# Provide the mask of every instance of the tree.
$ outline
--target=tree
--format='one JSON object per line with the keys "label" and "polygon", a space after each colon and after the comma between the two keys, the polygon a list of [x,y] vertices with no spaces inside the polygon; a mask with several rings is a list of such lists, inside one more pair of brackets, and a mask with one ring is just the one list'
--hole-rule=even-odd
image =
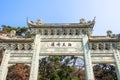
{"label": "tree", "polygon": [[21,36],[25,36],[26,32],[27,34],[28,28],[26,27],[18,27],[16,33],[16,35]]}
{"label": "tree", "polygon": [[10,33],[11,30],[15,30],[16,31],[16,35],[18,36],[27,37],[25,38],[30,38],[32,36],[28,28],[26,27],[16,27],[4,25],[2,25],[2,31],[4,31],[8,33]]}
{"label": "tree", "polygon": [[39,67],[39,72],[38,76],[39,74],[38,80],[72,80],[79,79],[81,75],[80,73],[80,69],[78,70],[75,66],[71,65],[68,64],[71,64],[71,59],[72,61],[73,57],[66,56],[68,57],[64,56],[50,56],[46,58],[42,58],[44,59],[40,60]]}
{"label": "tree", "polygon": [[2,31],[5,31],[9,33],[11,30],[16,30],[14,31],[18,30],[14,27],[5,25],[2,25]]}
{"label": "tree", "polygon": [[6,80],[29,80],[30,71],[30,67],[21,63],[20,65],[20,63],[15,65],[14,65],[10,67],[9,67],[7,76]]}
{"label": "tree", "polygon": [[115,71],[115,67],[111,65],[103,64],[99,64],[93,67],[93,68],[95,76],[96,79],[99,80],[117,80],[116,72]]}

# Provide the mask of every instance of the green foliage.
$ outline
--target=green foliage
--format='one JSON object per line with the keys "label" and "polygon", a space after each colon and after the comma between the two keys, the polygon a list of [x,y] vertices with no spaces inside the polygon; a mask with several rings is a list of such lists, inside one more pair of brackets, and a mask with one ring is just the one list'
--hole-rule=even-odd
{"label": "green foliage", "polygon": [[31,38],[32,35],[31,34],[28,30],[25,34],[26,39],[27,38]]}
{"label": "green foliage", "polygon": [[10,32],[12,30],[18,30],[14,27],[5,25],[2,25],[2,31]]}
{"label": "green foliage", "polygon": [[[72,80],[79,79],[78,74],[75,75],[77,76],[72,76],[72,73],[75,71],[76,67],[74,66],[68,66],[69,63],[71,59],[69,58],[68,58],[61,56],[50,56],[46,58],[42,58],[44,59],[40,60],[39,67],[39,75],[38,73],[39,77],[38,80]],[[65,59],[64,63],[63,61],[62,63],[63,59]]]}
{"label": "green foliage", "polygon": [[4,25],[2,25],[2,31],[7,31],[5,32],[10,33],[11,30],[15,30],[16,32],[17,37],[18,36],[22,36],[28,38],[30,38],[32,36],[28,28],[26,27],[16,27]]}
{"label": "green foliage", "polygon": [[[38,73],[39,77],[38,80],[85,80],[85,72],[84,70],[79,68],[79,69],[75,67],[74,62],[76,62],[77,58],[73,56],[69,57],[61,56],[50,56],[46,58],[42,58],[44,59],[40,60],[39,69],[39,75]],[[117,80],[117,77],[115,71],[115,67],[110,65],[104,64],[101,64],[97,65],[93,67],[95,75],[95,79],[100,80]],[[72,60],[73,64],[74,65],[69,66],[69,65],[71,62]]]}
{"label": "green foliage", "polygon": [[16,33],[18,36],[23,36],[27,33],[28,29],[27,27],[18,27]]}
{"label": "green foliage", "polygon": [[73,78],[71,79],[73,80],[79,80],[79,77],[75,77]]}

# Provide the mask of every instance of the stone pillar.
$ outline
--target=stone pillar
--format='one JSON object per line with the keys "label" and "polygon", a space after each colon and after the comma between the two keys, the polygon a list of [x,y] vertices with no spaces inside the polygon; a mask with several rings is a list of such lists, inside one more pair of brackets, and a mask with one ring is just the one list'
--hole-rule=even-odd
{"label": "stone pillar", "polygon": [[116,64],[116,71],[118,80],[120,80],[120,54],[118,50],[113,49],[114,56]]}
{"label": "stone pillar", "polygon": [[84,35],[82,41],[83,39],[83,48],[84,52],[85,66],[85,70],[86,80],[94,80],[94,75],[92,65],[91,54],[89,49],[88,40],[88,36],[86,35]]}
{"label": "stone pillar", "polygon": [[8,70],[8,64],[10,57],[10,51],[8,50],[6,50],[3,56],[2,62],[0,68],[0,80],[6,80],[6,78]]}
{"label": "stone pillar", "polygon": [[34,49],[32,59],[31,68],[30,72],[30,76],[29,80],[37,80],[38,73],[39,61],[39,55],[40,51],[41,39],[39,34],[36,34],[34,42]]}

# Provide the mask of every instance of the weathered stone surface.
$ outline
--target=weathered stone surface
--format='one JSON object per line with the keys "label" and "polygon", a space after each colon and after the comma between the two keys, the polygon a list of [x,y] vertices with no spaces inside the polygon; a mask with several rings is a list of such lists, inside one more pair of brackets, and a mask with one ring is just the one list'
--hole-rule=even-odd
{"label": "weathered stone surface", "polygon": [[[10,50],[9,54],[11,54],[10,57],[10,59],[7,65],[13,65],[14,66],[9,67],[7,78],[7,80],[28,80],[30,75],[30,67],[25,65],[26,64],[18,64],[15,63],[20,63],[22,60],[23,62],[22,63],[25,63],[31,65],[32,69],[31,68],[31,73],[31,77],[35,77],[37,76],[32,76],[37,74],[37,72],[33,70],[38,68],[38,61],[40,57],[44,56],[55,55],[71,55],[84,57],[84,58],[86,61],[86,65],[87,73],[86,77],[88,80],[92,77],[93,80],[93,75],[91,76],[92,73],[91,65],[93,64],[104,63],[112,64],[116,64],[117,60],[114,59],[116,53],[114,51],[113,53],[113,49],[120,49],[120,39],[119,37],[115,37],[110,31],[107,32],[107,36],[91,36],[92,32],[95,22],[95,17],[92,21],[88,21],[88,22],[83,19],[82,18],[80,23],[63,23],[51,24],[43,23],[39,20],[38,22],[28,22],[28,26],[30,27],[31,32],[33,35],[31,38],[15,37],[2,36],[1,34],[0,39],[0,47],[4,48],[6,50]],[[88,44],[84,44],[83,46],[84,39],[82,42],[82,40],[84,36],[87,36],[88,38],[86,42]],[[0,64],[2,60],[2,54],[0,54]],[[38,37],[35,42],[35,36],[38,35],[40,36]],[[119,66],[116,67],[119,69]],[[14,35],[12,34],[12,36],[16,36]],[[88,73],[90,70],[90,74]],[[33,71],[34,73],[32,75],[32,73]],[[31,78],[32,80],[35,78]],[[116,57],[119,58],[120,56]],[[14,65],[12,64],[17,64],[16,65]],[[4,56],[3,60],[5,58]],[[6,72],[8,71],[6,70],[5,70]],[[120,71],[118,72],[119,74],[120,72]],[[36,53],[37,50],[37,55]]]}

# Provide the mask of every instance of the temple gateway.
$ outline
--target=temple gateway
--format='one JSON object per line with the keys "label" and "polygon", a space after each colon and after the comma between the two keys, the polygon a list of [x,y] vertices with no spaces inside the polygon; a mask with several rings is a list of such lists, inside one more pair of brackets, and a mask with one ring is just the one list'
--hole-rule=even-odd
{"label": "temple gateway", "polygon": [[19,63],[23,63],[26,65],[31,67],[30,70],[30,75],[29,80],[37,80],[38,74],[39,60],[47,56],[54,55],[73,55],[84,59],[85,70],[86,80],[95,80],[93,70],[93,66],[100,63],[106,63],[115,66],[117,76],[118,80],[120,80],[120,36],[112,34],[112,31],[107,31],[107,35],[105,36],[92,36],[92,33],[95,22],[95,19],[94,19],[90,21],[85,21],[84,19],[80,19],[80,22],[78,23],[42,23],[41,19],[36,22],[31,21],[27,21],[28,26],[32,35],[32,37],[30,38],[18,37],[15,35],[15,31],[11,31],[10,35],[8,36],[4,33],[0,34],[0,48],[3,49],[3,53],[2,54],[3,56],[2,61],[0,67],[0,80],[6,80],[6,78],[8,71],[8,67],[12,66]]}

